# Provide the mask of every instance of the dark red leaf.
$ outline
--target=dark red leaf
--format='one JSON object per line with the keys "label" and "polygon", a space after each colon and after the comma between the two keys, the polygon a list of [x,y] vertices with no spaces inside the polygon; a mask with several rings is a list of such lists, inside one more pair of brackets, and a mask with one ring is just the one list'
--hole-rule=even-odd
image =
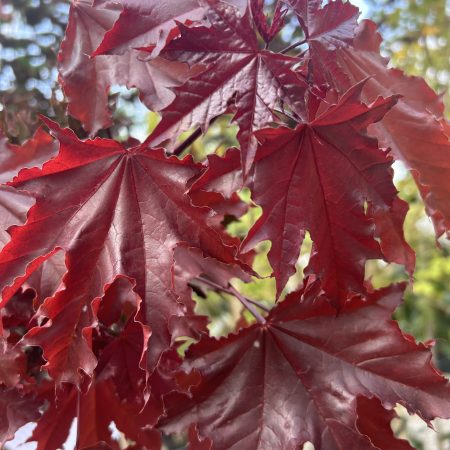
{"label": "dark red leaf", "polygon": [[[110,303],[110,311],[112,306],[125,306],[114,322],[110,314],[108,322],[102,321],[101,323],[111,334],[118,333],[117,337],[110,342],[100,353],[99,363],[96,372],[100,379],[112,379],[116,387],[116,391],[120,398],[137,405],[144,405],[144,393],[147,382],[147,363],[146,359],[148,343],[151,333],[149,327],[142,324],[141,300],[134,291],[133,283],[123,278],[119,278],[107,289],[102,306]],[[99,313],[100,320],[105,319],[105,308],[103,308],[103,314]],[[126,321],[122,331],[118,332],[122,321]],[[129,315],[124,311],[131,308],[133,314]]]}
{"label": "dark red leaf", "polygon": [[342,75],[339,70],[336,60],[335,51],[344,46],[352,44],[359,14],[359,9],[350,3],[342,0],[329,1],[322,9],[322,1],[298,0],[283,0],[294,9],[305,35],[305,40],[309,48],[309,56],[311,60],[314,82],[318,85],[327,84],[334,87],[336,78]]}
{"label": "dark red leaf", "polygon": [[231,106],[235,106],[236,114],[234,119],[240,127],[238,138],[241,146],[245,171],[249,171],[253,161],[256,145],[253,132],[275,120],[272,110],[283,101],[302,118],[306,85],[290,68],[299,60],[287,56],[260,49],[253,29],[249,11],[242,18],[237,14],[236,9],[222,2],[211,1],[211,6],[205,13],[212,25],[210,29],[203,27],[188,28],[180,25],[181,37],[171,42],[160,55],[171,60],[187,62],[190,66],[197,65],[204,67],[203,71],[189,80],[181,87],[175,90],[176,100],[162,112],[162,120],[148,141],[152,145],[157,145],[169,139],[173,143],[181,132],[195,126],[200,126],[205,130],[212,119],[228,110]]}
{"label": "dark red leaf", "polygon": [[[96,325],[98,305],[104,295],[104,286],[121,274],[137,281],[135,292],[142,298],[145,322],[152,330],[148,367],[153,371],[161,354],[171,344],[167,321],[174,315],[184,316],[184,308],[170,291],[172,286],[171,271],[173,249],[180,241],[201,248],[208,255],[227,263],[234,262],[235,241],[206,225],[210,210],[193,206],[185,194],[187,181],[199,172],[200,167],[189,159],[166,158],[162,150],[154,150],[138,147],[128,150],[111,140],[79,141],[71,131],[59,129],[54,123],[46,121],[62,145],[58,157],[47,163],[43,168],[24,171],[13,182],[14,187],[30,191],[37,197],[37,203],[30,211],[26,225],[12,230],[12,242],[5,247],[0,257],[0,274],[4,305],[31,273],[60,248],[65,252],[67,272],[64,278],[64,287],[44,302],[39,311],[39,315],[50,319],[46,324],[30,331],[27,337],[29,343],[43,346],[50,373],[59,381],[78,383],[78,368],[91,375],[97,361],[90,350],[91,328]],[[32,239],[38,234],[39,240]]]}
{"label": "dark red leaf", "polygon": [[413,172],[426,204],[428,212],[433,219],[438,236],[450,230],[450,159],[450,129],[447,121],[442,118],[444,109],[442,98],[435,93],[422,78],[408,76],[398,69],[388,69],[386,59],[381,57],[379,53],[381,38],[377,33],[375,23],[363,20],[357,31],[354,47],[344,48],[338,52],[337,59],[340,69],[349,78],[347,83],[341,82],[341,78],[336,79],[339,89],[345,89],[351,84],[367,77],[371,77],[363,91],[363,101],[371,102],[379,95],[387,96],[393,93],[402,95],[397,105],[385,117],[382,121],[371,127],[369,131],[379,138],[381,145],[391,147],[393,156],[406,164]]}
{"label": "dark red leaf", "polygon": [[[450,391],[447,381],[430,365],[431,355],[429,347],[415,343],[411,337],[403,334],[391,317],[394,310],[400,303],[404,286],[396,286],[372,293],[366,298],[355,297],[339,314],[321,294],[320,284],[314,282],[301,294],[292,294],[275,308],[264,325],[255,325],[227,338],[218,340],[207,337],[189,349],[183,366],[186,372],[198,372],[202,378],[201,383],[191,388],[190,396],[175,394],[167,397],[167,418],[160,423],[165,432],[177,432],[193,423],[197,424],[200,436],[212,439],[212,450],[251,449],[295,450],[307,441],[312,442],[316,449],[378,449],[367,436],[361,433],[356,423],[369,433],[364,417],[364,408],[357,409],[360,396],[380,398],[385,408],[392,409],[398,402],[427,421],[437,417],[450,417]],[[383,429],[383,439],[388,439]]]}
{"label": "dark red leaf", "polygon": [[[251,277],[237,265],[224,264],[212,258],[206,256],[198,249],[179,245],[174,252],[174,290],[186,304],[193,303],[191,299],[191,291],[189,284],[192,280],[201,277],[205,278],[220,287],[227,288],[231,279],[234,278],[249,282]],[[197,280],[197,283],[201,284],[201,280]]]}
{"label": "dark red leaf", "polygon": [[438,236],[450,229],[450,202],[447,201],[450,195],[450,144],[449,140],[450,130],[448,123],[443,117],[444,106],[441,98],[426,83],[422,78],[406,76],[401,70],[387,68],[388,60],[380,55],[381,38],[374,23],[366,19],[356,28],[358,10],[348,2],[344,4],[339,0],[331,2],[320,10],[320,2],[308,2],[304,0],[286,0],[295,10],[306,33],[313,70],[317,84],[325,81],[342,93],[358,82],[370,77],[363,92],[362,100],[369,103],[375,101],[378,96],[401,95],[399,102],[379,123],[371,127],[370,132],[377,136],[382,146],[390,147],[395,158],[401,160],[412,170],[426,203],[428,212],[433,219]]}
{"label": "dark red leaf", "polygon": [[0,183],[5,183],[11,180],[18,174],[20,170],[24,168],[41,167],[43,163],[49,160],[57,154],[58,146],[56,141],[47,133],[42,128],[38,128],[33,136],[21,146],[10,144],[0,130]]}
{"label": "dark red leaf", "polygon": [[[35,312],[33,305],[33,301],[35,297],[35,293],[30,289],[25,290],[19,289],[5,307],[0,310],[4,328],[9,331],[10,335],[9,334],[8,339],[11,343],[11,334],[13,334],[15,329],[26,329],[32,319]],[[13,342],[17,342],[17,340],[12,341]]]}
{"label": "dark red leaf", "polygon": [[[152,45],[156,46],[156,55],[165,44],[172,30],[176,29],[176,23],[200,21],[204,18],[205,3],[201,0],[185,0],[175,3],[170,0],[120,0],[122,11],[113,28],[105,35],[103,40],[95,52],[96,55],[109,53],[116,54],[122,54],[133,48],[148,47]],[[228,3],[234,5],[244,12],[247,6],[247,0],[228,0]]]}
{"label": "dark red leaf", "polygon": [[[182,84],[188,73],[187,65],[177,62],[164,61],[158,58],[148,62],[139,60],[139,52],[132,50],[118,56],[99,56],[94,58],[90,57],[101,41],[104,35],[113,25],[120,13],[119,4],[104,0],[96,1],[92,7],[92,0],[80,0],[71,4],[69,23],[59,56],[59,64],[60,80],[69,102],[68,112],[81,121],[84,127],[91,135],[95,135],[98,130],[112,125],[111,114],[108,108],[108,88],[114,84],[125,85],[129,88],[136,87],[140,90],[140,97],[145,105],[154,110],[159,110],[171,103],[175,96],[169,88]],[[136,25],[127,25],[128,30],[136,30]]]}
{"label": "dark red leaf", "polygon": [[220,157],[214,154],[208,156],[208,162],[207,169],[193,184],[190,189],[190,195],[192,196],[199,191],[205,190],[220,193],[227,198],[231,198],[231,196],[242,188],[242,177],[240,159],[240,150],[233,148],[228,150],[224,157]]}
{"label": "dark red leaf", "polygon": [[287,12],[287,9],[283,3],[279,0],[277,2],[274,10],[273,19],[271,25],[269,26],[267,18],[264,12],[264,0],[250,0],[250,5],[253,19],[258,30],[261,36],[268,45],[284,25],[284,19]]}
{"label": "dark red leaf", "polygon": [[[57,150],[57,143],[40,127],[35,133],[33,137],[20,146],[10,144],[0,129],[0,184],[5,183],[13,179],[21,169],[40,166],[56,154]],[[0,250],[11,239],[7,232],[8,228],[13,225],[20,225],[25,222],[27,210],[34,204],[34,200],[29,194],[17,192],[13,187],[4,186],[0,186]]]}
{"label": "dark red leaf", "polygon": [[20,381],[25,372],[26,364],[25,356],[20,346],[21,345],[14,345],[9,344],[6,338],[0,335],[0,386],[5,386],[8,388],[16,387]]}
{"label": "dark red leaf", "polygon": [[408,450],[415,450],[406,440],[396,439],[391,427],[391,422],[396,416],[394,411],[385,409],[380,401],[376,398],[371,398],[361,397],[357,399],[357,412],[358,416],[357,425],[359,431],[370,438],[371,442],[378,448],[383,449]]}
{"label": "dark red leaf", "polygon": [[[160,450],[159,433],[153,429],[144,430],[146,422],[145,416],[139,415],[139,408],[131,404],[120,401],[111,382],[94,382],[86,394],[79,394],[75,387],[65,387],[64,393],[60,393],[57,400],[51,398],[51,404],[39,421],[29,441],[38,442],[37,450],[58,450],[68,438],[69,431],[74,419],[78,416],[77,433],[78,448],[82,449],[106,444],[115,449],[118,448],[117,443],[113,440],[110,425],[113,420],[119,430],[126,433],[128,437],[151,450]],[[77,415],[78,407],[79,401],[79,416]]]}
{"label": "dark red leaf", "polygon": [[40,417],[41,413],[39,411],[42,402],[36,399],[35,395],[31,393],[22,393],[16,389],[0,389],[0,447],[2,448],[5,443],[13,438],[17,430],[28,423],[36,421]]}
{"label": "dark red leaf", "polygon": [[[308,272],[318,275],[323,281],[325,290],[334,298],[345,298],[348,291],[365,293],[364,282],[365,262],[369,259],[380,258],[384,256],[373,236],[380,236],[383,250],[396,241],[395,251],[388,249],[384,255],[385,259],[392,258],[412,271],[414,263],[414,255],[404,240],[402,226],[406,208],[397,197],[392,181],[391,160],[386,153],[378,149],[377,142],[365,134],[368,125],[380,120],[396,102],[395,98],[384,99],[380,98],[368,107],[360,102],[359,97],[364,84],[359,84],[350,90],[333,106],[306,125],[299,125],[295,130],[284,128],[263,130],[256,135],[261,143],[256,156],[254,178],[249,185],[256,203],[263,207],[263,215],[251,230],[244,244],[243,251],[250,249],[259,242],[268,239],[272,241],[269,257],[277,282],[278,295],[294,272],[305,231],[310,231],[314,246]],[[369,206],[366,213],[364,209],[366,201]]]}

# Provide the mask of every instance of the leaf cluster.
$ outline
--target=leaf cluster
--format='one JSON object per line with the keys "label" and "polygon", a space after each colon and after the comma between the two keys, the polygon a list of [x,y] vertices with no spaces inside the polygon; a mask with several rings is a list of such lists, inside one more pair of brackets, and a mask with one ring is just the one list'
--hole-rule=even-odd
{"label": "leaf cluster", "polygon": [[[0,444],[6,443],[23,424],[37,422],[32,438],[41,450],[55,450],[65,443],[73,420],[77,418],[77,449],[121,448],[109,429],[112,422],[129,440],[128,448],[160,450],[162,435],[188,433],[191,449],[295,450],[310,442],[318,449],[411,450],[411,444],[395,437],[390,427],[398,403],[430,424],[435,417],[450,418],[450,386],[431,364],[431,343],[421,344],[403,332],[391,317],[402,300],[406,283],[375,289],[365,270],[370,259],[403,265],[412,280],[415,268],[415,254],[404,238],[403,225],[408,208],[393,184],[392,162],[401,160],[411,171],[439,237],[450,231],[450,149],[442,99],[421,79],[390,68],[380,53],[381,38],[373,21],[358,22],[358,9],[344,1],[278,0],[267,17],[263,0],[120,0],[77,0],[71,4],[68,25],[58,56],[59,79],[68,103],[67,113],[79,121],[89,137],[82,139],[73,131],[45,117],[35,135],[20,147],[0,135],[0,310]],[[98,137],[114,123],[108,101],[108,87],[118,84],[137,89],[142,102],[162,119],[144,142]],[[200,314],[192,297],[207,298],[209,290],[240,303],[242,311],[232,333],[218,339],[209,334],[207,317]],[[236,146],[197,163],[186,151],[226,115],[238,128]],[[277,289],[271,307],[244,296],[237,286],[259,277],[255,255],[262,242],[271,242],[268,257]],[[244,189],[262,212],[245,237],[233,236],[229,228],[249,207],[238,194]],[[284,296],[307,236],[312,246],[303,282]],[[287,21],[295,21],[302,38],[282,50],[271,43]]]}

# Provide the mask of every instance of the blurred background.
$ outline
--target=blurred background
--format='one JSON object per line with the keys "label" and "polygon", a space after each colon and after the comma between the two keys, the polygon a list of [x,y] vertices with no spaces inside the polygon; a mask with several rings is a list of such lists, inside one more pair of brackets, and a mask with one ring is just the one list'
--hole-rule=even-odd
{"label": "blurred background", "polygon": [[[68,18],[69,2],[64,0],[0,0],[0,126],[14,143],[20,143],[30,136],[38,125],[37,113],[42,113],[55,119],[63,125],[70,124],[83,138],[83,131],[77,122],[66,117],[64,96],[57,82],[56,56]],[[405,226],[407,240],[417,253],[417,264],[414,287],[408,289],[404,304],[396,314],[403,330],[422,341],[435,339],[434,356],[436,365],[444,372],[450,373],[450,244],[445,238],[436,243],[433,227],[424,211],[424,207],[413,181],[405,169],[396,163],[395,168],[395,181],[401,197],[409,203],[410,209]],[[361,0],[351,2],[361,7],[361,18],[369,18],[378,23],[384,39],[383,53],[391,59],[392,66],[401,68],[409,74],[423,76],[434,89],[443,95],[449,118],[450,94],[444,90],[449,88],[450,72],[450,0]],[[130,136],[140,139],[145,138],[157,124],[159,117],[140,104],[135,91],[115,86],[111,88],[110,105],[114,113],[115,125],[105,133],[125,142]],[[399,409],[400,418],[392,425],[399,435],[409,439],[416,448],[426,450],[450,450],[450,421],[436,421],[437,435],[427,429],[423,423]],[[218,335],[226,334],[235,327],[242,313],[239,302],[214,292],[209,292],[205,297],[197,297],[198,312],[209,315],[211,333]],[[211,152],[224,153],[227,148],[236,144],[236,127],[229,124],[229,117],[215,122],[205,136],[197,141],[187,150],[201,161]],[[373,261],[367,265],[367,275],[376,287],[407,279],[407,275],[401,266],[384,264]],[[236,285],[246,296],[273,305],[275,287],[272,279],[261,279],[244,286],[236,281]],[[243,191],[240,196],[249,206],[249,212],[238,220],[232,220],[227,226],[230,233],[243,237],[261,212],[251,203],[250,193]],[[311,243],[307,240],[303,246],[297,273],[289,283],[287,290],[295,289],[302,278],[302,272],[308,261]],[[266,257],[270,243],[263,243],[258,249],[255,265],[256,272],[266,276],[272,273]],[[275,46],[284,47],[299,34],[293,23],[281,33]],[[19,438],[8,445],[8,449],[33,449],[33,444],[19,445],[24,438],[23,432]],[[167,439],[167,448],[183,448],[182,443]],[[66,449],[74,448],[69,441]]]}

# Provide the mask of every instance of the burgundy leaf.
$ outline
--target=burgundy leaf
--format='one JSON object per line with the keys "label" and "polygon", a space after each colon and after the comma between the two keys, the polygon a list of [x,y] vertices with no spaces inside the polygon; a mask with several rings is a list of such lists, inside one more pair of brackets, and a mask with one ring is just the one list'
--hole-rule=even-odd
{"label": "burgundy leaf", "polygon": [[[263,130],[256,135],[261,143],[256,156],[254,179],[249,185],[256,203],[263,207],[263,215],[251,230],[244,244],[243,251],[253,248],[258,242],[268,239],[272,241],[269,257],[277,282],[278,296],[294,271],[305,231],[309,231],[314,243],[313,252],[308,270],[322,278],[325,290],[334,298],[345,298],[348,291],[364,293],[364,265],[368,259],[381,258],[383,254],[373,236],[377,235],[382,239],[382,249],[396,239],[396,253],[386,251],[383,257],[394,257],[394,261],[406,265],[409,271],[413,270],[414,258],[413,253],[404,240],[402,226],[406,210],[400,200],[396,198],[396,191],[392,183],[391,160],[386,153],[378,149],[376,141],[365,134],[367,126],[380,120],[396,102],[395,98],[384,99],[380,98],[368,107],[360,102],[359,97],[364,84],[359,84],[350,90],[333,106],[306,125],[299,125],[295,130],[284,128]],[[369,204],[368,211],[364,211],[365,201]]]}
{"label": "burgundy leaf", "polygon": [[[119,448],[112,438],[111,431],[109,427],[113,420],[119,430],[126,432],[130,439],[137,441],[150,450],[160,450],[159,433],[154,430],[144,430],[145,422],[145,416],[139,416],[139,408],[127,403],[121,403],[114,390],[114,385],[110,382],[94,382],[86,394],[79,394],[75,387],[65,387],[64,393],[60,393],[57,400],[51,398],[51,403],[37,425],[29,441],[38,442],[37,450],[57,450],[66,442],[73,420],[78,417],[77,431],[77,447],[82,449],[106,444],[115,449]],[[79,401],[79,416],[77,416],[78,406]]]}
{"label": "burgundy leaf", "polygon": [[369,103],[375,101],[378,96],[401,95],[398,104],[377,124],[371,127],[370,131],[380,140],[381,145],[392,149],[393,156],[406,164],[413,172],[426,204],[428,212],[433,219],[438,237],[450,229],[450,206],[447,200],[450,195],[449,173],[450,167],[450,131],[448,123],[443,117],[444,106],[441,98],[426,83],[422,78],[406,76],[401,70],[387,68],[388,61],[380,55],[381,38],[374,23],[366,19],[356,28],[357,9],[349,3],[344,4],[339,0],[327,4],[323,9],[319,8],[321,2],[307,2],[303,0],[286,0],[296,11],[300,22],[305,30],[314,72],[317,84],[325,81],[342,93],[361,80],[369,79],[363,92],[362,100]]}
{"label": "burgundy leaf", "polygon": [[192,185],[189,192],[192,197],[196,192],[204,190],[220,193],[227,198],[231,198],[231,196],[242,188],[242,179],[240,159],[240,150],[233,148],[228,150],[224,157],[220,157],[214,154],[208,156],[208,162],[207,169]]}
{"label": "burgundy leaf", "polygon": [[[79,0],[71,4],[69,23],[59,56],[59,64],[60,80],[69,102],[68,112],[81,121],[84,127],[91,135],[95,135],[98,130],[112,125],[111,114],[108,108],[108,88],[114,84],[125,85],[129,88],[136,87],[140,90],[140,98],[147,107],[154,110],[159,110],[171,103],[175,96],[169,88],[180,85],[186,78],[189,69],[184,63],[167,61],[157,58],[152,61],[144,62],[139,59],[139,52],[132,50],[120,56],[99,56],[94,58],[90,57],[102,39],[106,31],[112,27],[121,12],[118,4],[104,0],[96,1],[92,7],[90,0]],[[128,26],[129,31],[137,28],[134,26]]]}
{"label": "burgundy leaf", "polygon": [[[161,353],[171,344],[167,322],[172,315],[184,316],[184,308],[170,291],[171,279],[172,251],[180,241],[202,248],[205,254],[227,263],[234,262],[235,241],[206,225],[210,210],[193,206],[185,194],[187,181],[199,172],[199,166],[192,163],[191,159],[166,158],[162,150],[148,150],[141,146],[128,150],[111,140],[79,141],[71,131],[59,129],[54,123],[46,121],[61,144],[59,156],[47,163],[42,169],[23,170],[12,186],[32,192],[37,198],[37,203],[30,211],[26,225],[13,229],[11,243],[5,247],[0,256],[1,282],[4,304],[31,273],[60,248],[65,251],[67,271],[63,281],[65,287],[43,303],[38,314],[50,319],[47,323],[30,331],[27,337],[30,343],[44,346],[51,374],[61,381],[79,382],[78,368],[91,375],[96,363],[90,348],[91,328],[96,325],[98,305],[104,294],[104,286],[120,275],[136,280],[136,292],[143,301],[145,324],[150,326],[153,333],[149,350],[149,369],[154,370]],[[39,241],[31,239],[39,233]]]}
{"label": "burgundy leaf", "polygon": [[188,62],[190,66],[199,65],[205,68],[200,74],[190,79],[181,87],[175,90],[176,98],[162,113],[162,121],[147,142],[154,146],[168,140],[173,144],[180,133],[194,126],[201,126],[204,131],[213,118],[227,111],[231,106],[235,105],[236,114],[234,119],[240,127],[238,137],[243,154],[242,158],[246,173],[250,170],[253,161],[256,143],[252,132],[275,120],[273,109],[283,101],[302,118],[304,107],[304,96],[307,85],[290,69],[299,60],[259,48],[256,34],[253,29],[249,11],[242,18],[238,15],[235,8],[222,2],[211,2],[211,7],[206,11],[206,15],[212,24],[212,28],[200,27],[190,28],[180,25],[181,36],[170,43],[161,54],[166,59]]}
{"label": "burgundy leaf", "polygon": [[[170,0],[119,0],[122,7],[120,16],[110,31],[105,35],[103,40],[95,52],[96,55],[111,53],[116,54],[122,54],[133,48],[140,48],[155,45],[157,49],[156,54],[163,48],[171,32],[175,29],[177,23],[200,21],[204,18],[205,1],[199,0],[183,0],[175,3]],[[243,13],[247,6],[247,0],[228,0],[228,3],[235,5]]]}
{"label": "burgundy leaf", "polygon": [[199,278],[197,283],[201,284],[202,277],[222,288],[227,288],[231,279],[234,278],[249,282],[251,277],[237,265],[224,264],[210,257],[206,257],[199,249],[193,248],[188,248],[185,246],[178,246],[174,252],[174,290],[186,304],[192,303],[191,296],[191,290],[188,284],[194,279]]}
{"label": "burgundy leaf", "polygon": [[361,433],[369,437],[371,441],[377,448],[384,449],[407,450],[415,450],[406,440],[396,439],[391,427],[391,422],[396,416],[394,411],[384,409],[382,403],[376,398],[371,398],[361,397],[357,399],[357,411],[358,415],[357,426]]}
{"label": "burgundy leaf", "polygon": [[277,0],[271,25],[269,26],[264,10],[264,0],[250,0],[250,5],[253,18],[254,21],[259,33],[266,43],[268,45],[284,25],[284,19],[288,9],[284,7],[283,3]]}
{"label": "burgundy leaf", "polygon": [[[137,405],[143,402],[143,394],[147,384],[146,359],[148,343],[151,334],[151,330],[141,322],[142,318],[140,307],[141,300],[133,290],[133,283],[123,278],[119,278],[107,289],[102,306],[109,303],[109,318],[103,307],[103,314],[99,314],[100,321],[106,317],[111,320],[100,322],[106,328],[109,333],[114,335],[121,326],[120,322],[124,321],[124,316],[127,316],[126,309],[131,309],[133,314],[129,316],[119,335],[108,344],[100,353],[99,363],[96,371],[101,380],[111,378],[114,382],[119,397]],[[124,307],[116,319],[112,319],[111,308],[122,304]]]}
{"label": "burgundy leaf", "polygon": [[[363,416],[367,411],[357,405],[360,396],[380,398],[385,408],[391,409],[400,402],[412,413],[417,413],[425,420],[450,416],[450,391],[447,381],[430,365],[431,353],[427,346],[415,343],[411,336],[404,335],[390,316],[401,301],[403,286],[396,286],[372,293],[366,298],[355,297],[339,314],[321,294],[320,284],[314,283],[300,294],[292,294],[275,308],[265,324],[255,325],[227,338],[218,340],[207,337],[189,349],[184,365],[185,372],[198,372],[202,381],[190,389],[190,395],[174,394],[167,397],[167,418],[161,421],[160,427],[167,432],[177,432],[193,423],[197,424],[200,436],[212,439],[212,450],[251,449],[295,450],[307,441],[312,442],[316,449],[378,449],[376,445],[363,433],[370,432]],[[387,439],[386,431],[382,430],[383,436],[377,440]]]}
{"label": "burgundy leaf", "polygon": [[25,372],[26,361],[25,360],[25,356],[19,345],[14,346],[9,344],[6,338],[0,336],[0,386],[5,386],[8,388],[16,387],[20,381]]}
{"label": "burgundy leaf", "polygon": [[342,48],[338,53],[337,60],[342,71],[350,80],[346,83],[340,82],[341,78],[337,78],[338,87],[345,90],[350,84],[371,76],[363,92],[362,100],[370,102],[380,95],[387,96],[393,93],[402,95],[399,102],[385,117],[382,121],[371,127],[369,131],[379,138],[381,145],[391,147],[393,156],[403,162],[412,170],[426,204],[428,212],[433,219],[438,237],[450,229],[450,167],[450,130],[448,122],[442,118],[444,109],[442,98],[435,93],[422,78],[406,76],[403,72],[397,69],[388,69],[386,59],[382,58],[379,53],[381,38],[377,33],[375,23],[363,20],[357,31],[354,47]]}
{"label": "burgundy leaf", "polygon": [[359,9],[349,2],[344,2],[340,0],[331,1],[321,8],[322,1],[298,0],[283,0],[287,3],[294,9],[305,35],[305,41],[308,45],[309,49],[309,57],[311,60],[314,82],[319,85],[326,83],[334,87],[335,79],[341,75],[336,62],[335,51],[344,46],[352,44],[359,14]]}
{"label": "burgundy leaf", "polygon": [[57,142],[47,133],[42,128],[38,128],[33,136],[21,146],[10,144],[0,130],[0,183],[5,183],[11,180],[18,174],[20,170],[24,168],[41,167],[43,163],[47,161],[57,154],[58,147]]}
{"label": "burgundy leaf", "polygon": [[17,430],[28,423],[36,421],[41,415],[39,411],[42,402],[36,399],[35,395],[31,393],[22,393],[15,389],[4,389],[0,388],[0,447],[13,438]]}
{"label": "burgundy leaf", "polygon": [[[57,143],[40,127],[35,133],[33,137],[20,146],[10,144],[7,139],[0,130],[0,184],[5,183],[13,179],[21,169],[40,166],[56,154],[57,150]],[[20,225],[25,222],[27,210],[34,204],[34,200],[28,193],[21,193],[10,187],[4,186],[0,186],[0,250],[11,239],[7,232],[8,228],[13,225]]]}

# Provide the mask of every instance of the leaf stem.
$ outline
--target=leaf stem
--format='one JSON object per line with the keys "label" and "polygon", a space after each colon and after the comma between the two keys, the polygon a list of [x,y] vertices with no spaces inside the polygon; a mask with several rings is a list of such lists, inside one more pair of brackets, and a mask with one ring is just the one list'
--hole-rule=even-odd
{"label": "leaf stem", "polygon": [[199,127],[184,141],[178,146],[176,147],[172,153],[174,155],[178,156],[182,154],[184,150],[185,150],[191,145],[202,135],[202,131],[201,127]]}
{"label": "leaf stem", "polygon": [[[171,154],[174,155],[178,156],[182,154],[184,150],[185,150],[191,145],[201,136],[203,132],[201,127],[198,127],[188,138],[175,148]],[[217,118],[218,117],[215,117],[210,121],[209,125],[213,124]]]}
{"label": "leaf stem", "polygon": [[303,41],[298,41],[290,45],[284,49],[279,53],[284,54],[285,54],[294,49],[306,43],[308,41],[305,39],[301,40]]}
{"label": "leaf stem", "polygon": [[197,277],[197,280],[215,289],[231,295],[237,298],[241,303],[255,318],[259,323],[263,324],[267,323],[265,319],[258,311],[255,306],[269,313],[270,309],[256,301],[249,299],[244,296],[232,286],[230,285],[226,288],[212,281],[202,277]]}

